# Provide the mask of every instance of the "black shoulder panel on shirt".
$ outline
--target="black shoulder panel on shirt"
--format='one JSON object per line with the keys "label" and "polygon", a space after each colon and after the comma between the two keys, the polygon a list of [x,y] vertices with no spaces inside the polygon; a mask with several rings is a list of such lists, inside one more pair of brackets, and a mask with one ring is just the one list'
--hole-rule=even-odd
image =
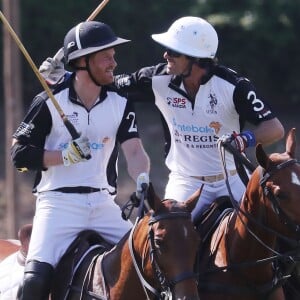
{"label": "black shoulder panel on shirt", "polygon": [[117,134],[117,139],[120,144],[132,138],[139,137],[138,129],[137,124],[135,111],[133,105],[129,102],[127,102],[126,105],[121,122],[120,123]]}
{"label": "black shoulder panel on shirt", "polygon": [[159,63],[161,64],[156,64],[158,65],[144,67],[140,69],[134,73],[133,74],[137,81],[143,79],[145,80],[146,78],[150,80],[153,78],[151,77],[162,75],[168,75],[167,72],[167,64],[165,63]]}
{"label": "black shoulder panel on shirt", "polygon": [[[32,101],[31,106],[38,106],[43,102],[50,98],[47,92],[45,90],[36,95]],[[56,86],[54,90],[51,90],[53,96],[65,88],[66,88],[66,82],[64,82]]]}
{"label": "black shoulder panel on shirt", "polygon": [[[36,111],[40,109],[42,107],[44,102],[49,99],[49,97],[46,91],[42,91],[42,92],[38,94],[34,97],[32,101],[25,117],[30,119],[31,117],[29,116],[36,114]],[[39,109],[37,109],[38,107]]]}
{"label": "black shoulder panel on shirt", "polygon": [[37,94],[34,98],[32,102],[32,105],[38,105],[42,102],[46,101],[49,97],[46,91],[42,91],[41,93]]}
{"label": "black shoulder panel on shirt", "polygon": [[241,80],[249,80],[244,77],[239,76],[236,71],[233,70],[227,67],[221,65],[217,65],[214,69],[214,75],[223,79],[236,86]]}

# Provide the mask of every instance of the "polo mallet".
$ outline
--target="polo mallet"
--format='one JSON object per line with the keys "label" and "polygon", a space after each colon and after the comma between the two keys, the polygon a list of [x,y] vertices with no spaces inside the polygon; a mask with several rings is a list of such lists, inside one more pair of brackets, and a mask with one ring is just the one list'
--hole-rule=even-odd
{"label": "polo mallet", "polygon": [[[52,102],[64,123],[72,138],[72,139],[76,139],[81,136],[80,135],[77,131],[73,125],[68,119],[61,108],[54,96],[51,90],[44,79],[39,72],[36,66],[31,58],[29,54],[23,45],[15,32],[3,14],[1,10],[0,12],[0,17],[3,23],[6,27],[14,40],[30,65],[35,74],[42,85],[48,96]],[[76,149],[84,156],[80,148]],[[89,155],[86,159],[90,159]]]}
{"label": "polo mallet", "polygon": [[[96,8],[86,20],[86,21],[90,21],[94,20],[94,19],[106,5],[109,1],[110,0],[103,0]],[[54,55],[53,59],[54,59],[58,61],[62,61],[64,55],[63,48],[62,48]]]}

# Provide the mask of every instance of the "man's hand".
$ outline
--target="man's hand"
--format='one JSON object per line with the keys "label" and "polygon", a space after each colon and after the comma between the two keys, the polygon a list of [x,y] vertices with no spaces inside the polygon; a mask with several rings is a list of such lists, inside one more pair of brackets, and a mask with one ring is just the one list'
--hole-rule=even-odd
{"label": "man's hand", "polygon": [[64,68],[64,64],[59,60],[58,60],[48,57],[42,64],[39,68],[39,71],[42,76],[49,85],[55,85],[63,81],[64,76],[66,72]]}
{"label": "man's hand", "polygon": [[220,140],[223,144],[229,143],[230,144],[241,153],[244,152],[247,147],[254,147],[256,144],[256,140],[254,134],[250,131],[245,131],[239,134],[238,135],[235,131],[231,134],[226,134],[221,137]]}
{"label": "man's hand", "polygon": [[85,161],[91,158],[91,152],[88,138],[86,137],[80,137],[76,139],[71,141],[70,141],[66,149],[62,151],[63,162],[65,166],[69,166],[72,164],[79,163],[77,162]]}
{"label": "man's hand", "polygon": [[141,200],[142,194],[149,185],[149,177],[148,173],[142,173],[137,177],[136,186],[136,197]]}

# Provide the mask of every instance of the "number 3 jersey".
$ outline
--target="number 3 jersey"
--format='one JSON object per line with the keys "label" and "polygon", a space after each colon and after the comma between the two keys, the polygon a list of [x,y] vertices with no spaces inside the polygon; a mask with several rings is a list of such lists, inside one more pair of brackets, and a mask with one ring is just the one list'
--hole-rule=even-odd
{"label": "number 3 jersey", "polygon": [[[166,141],[166,165],[173,172],[177,172],[187,176],[212,175],[222,173],[220,157],[217,147],[217,140],[224,134],[230,134],[234,131],[239,133],[246,122],[257,125],[261,122],[275,117],[268,104],[258,96],[254,87],[248,79],[238,76],[236,72],[223,66],[217,65],[210,70],[201,84],[194,100],[190,98],[185,89],[181,76],[168,75],[166,71],[166,63],[144,68],[130,75],[118,75],[115,81],[118,88],[128,93],[130,100],[138,101],[136,94],[132,93],[135,98],[130,98],[131,91],[140,92],[140,100],[152,98],[145,97],[145,90],[150,95],[154,96],[156,105],[163,116]],[[232,156],[227,154],[227,169],[236,169]]]}

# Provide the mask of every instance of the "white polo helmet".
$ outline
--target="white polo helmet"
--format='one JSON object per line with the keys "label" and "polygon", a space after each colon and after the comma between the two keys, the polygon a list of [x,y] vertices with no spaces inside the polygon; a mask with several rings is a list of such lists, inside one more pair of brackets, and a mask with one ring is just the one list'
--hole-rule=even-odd
{"label": "white polo helmet", "polygon": [[152,39],[165,47],[185,55],[197,58],[214,58],[216,54],[218,46],[218,37],[216,32],[212,25],[205,20],[201,18],[188,16],[189,17],[183,17],[175,21],[170,27],[167,32],[159,34],[153,34]]}

